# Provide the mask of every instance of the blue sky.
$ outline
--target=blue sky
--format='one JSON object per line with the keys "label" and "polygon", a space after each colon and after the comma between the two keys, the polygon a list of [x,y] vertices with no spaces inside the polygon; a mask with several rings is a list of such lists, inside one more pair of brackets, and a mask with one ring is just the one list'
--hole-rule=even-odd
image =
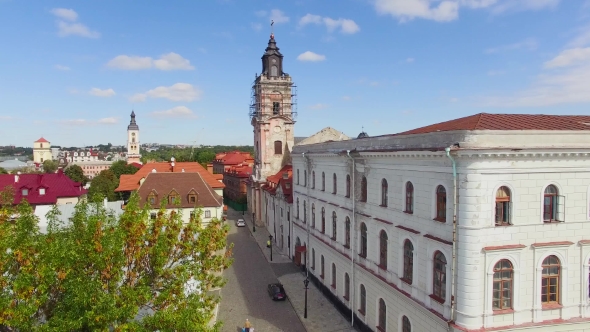
{"label": "blue sky", "polygon": [[590,114],[590,0],[289,0],[257,1],[241,0],[159,1],[32,1],[0,0],[0,145],[30,146],[41,135],[56,145],[77,146],[105,143],[125,144],[130,111],[135,109],[142,142],[189,144],[252,144],[252,130],[248,117],[251,83],[261,70],[261,57],[268,42],[271,18],[274,22],[276,41],[284,56],[284,70],[290,74],[298,87],[298,112],[295,136],[308,136],[328,125],[354,137],[363,129],[371,135],[393,133],[480,112],[502,113]]}

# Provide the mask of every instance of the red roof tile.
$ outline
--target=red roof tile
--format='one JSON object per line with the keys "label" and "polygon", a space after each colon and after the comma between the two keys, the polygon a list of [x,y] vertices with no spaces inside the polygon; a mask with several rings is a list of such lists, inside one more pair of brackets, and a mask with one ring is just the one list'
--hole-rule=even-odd
{"label": "red roof tile", "polygon": [[36,141],[35,142],[45,143],[49,143],[49,141],[48,141],[42,137]]}
{"label": "red roof tile", "polygon": [[481,113],[473,115],[435,124],[399,133],[394,135],[422,134],[434,132],[464,130],[590,130],[590,116],[554,115],[532,114],[496,114]]}
{"label": "red roof tile", "polygon": [[[41,205],[56,204],[58,198],[75,197],[79,197],[87,194],[87,190],[82,188],[81,184],[72,180],[68,177],[61,170],[57,173],[41,174],[24,174],[16,175],[6,174],[0,175],[0,191],[6,190],[8,187],[12,187],[15,195],[13,203],[18,204],[22,199],[26,199],[31,205]],[[23,189],[27,189],[27,195],[23,197]],[[45,188],[45,194],[40,193],[41,188]],[[19,181],[15,181],[17,176]]]}
{"label": "red roof tile", "polygon": [[229,152],[223,153],[218,153],[215,158],[214,163],[218,163],[225,165],[236,165],[242,163],[246,161],[253,161],[253,157],[248,152],[236,151]]}
{"label": "red roof tile", "polygon": [[[173,190],[179,195],[180,203],[178,207],[187,208],[194,208],[195,206],[212,207],[218,207],[222,205],[222,198],[214,192],[204,179],[201,173],[193,172],[175,173],[148,173],[147,177],[138,190],[139,195],[143,204],[150,204],[149,199],[150,193],[154,195],[155,202],[151,207],[158,208],[162,199],[166,199]],[[191,203],[190,200],[191,194],[196,194],[195,202]],[[176,208],[177,206],[173,204],[167,204],[166,208]]]}
{"label": "red roof tile", "polygon": [[115,191],[119,192],[124,191],[132,191],[138,189],[140,185],[140,180],[145,177],[155,169],[158,172],[195,172],[199,173],[209,186],[215,189],[223,188],[226,186],[218,180],[215,176],[206,170],[203,166],[196,162],[176,162],[173,170],[169,162],[155,162],[153,163],[147,163],[134,174],[132,175],[121,175],[119,187]]}

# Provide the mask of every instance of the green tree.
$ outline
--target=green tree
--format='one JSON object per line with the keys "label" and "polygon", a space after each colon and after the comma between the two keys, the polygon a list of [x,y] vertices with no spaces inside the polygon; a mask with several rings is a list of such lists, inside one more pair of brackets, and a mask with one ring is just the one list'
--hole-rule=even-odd
{"label": "green tree", "polygon": [[50,160],[47,160],[43,161],[43,171],[46,173],[54,173],[57,171],[58,167],[59,166],[57,161]]}
{"label": "green tree", "polygon": [[82,168],[78,165],[71,165],[66,168],[64,172],[66,176],[67,176],[71,179],[76,182],[81,182],[84,186],[90,180],[85,176]]}
{"label": "green tree", "polygon": [[96,176],[91,180],[88,195],[90,198],[99,196],[106,197],[110,201],[114,201],[118,199],[119,195],[114,191],[118,186],[119,182],[114,173],[109,169],[102,171]]}
{"label": "green tree", "polygon": [[128,164],[124,161],[120,160],[120,161],[113,162],[110,168],[110,169],[114,174],[116,176],[117,180],[119,180],[121,175],[124,174],[135,174],[138,170],[138,168],[134,166]]}
{"label": "green tree", "polygon": [[[198,210],[188,223],[183,223],[180,211],[168,212],[162,208],[152,220],[148,206],[141,208],[137,194],[133,195],[120,218],[107,211],[99,201],[87,202],[83,201],[76,205],[75,212],[69,223],[59,222],[57,208],[48,214],[48,234],[40,234],[32,208],[25,202],[15,207],[10,204],[10,192],[0,194],[0,231],[3,235],[0,239],[0,321],[3,330],[34,331],[220,331],[221,322],[209,326],[218,297],[209,291],[223,286],[225,282],[220,273],[231,264],[231,245],[226,249],[226,238],[229,228],[217,219],[204,226],[201,222],[202,211]],[[139,311],[149,313],[137,320]]]}
{"label": "green tree", "polygon": [[0,174],[9,174],[9,172],[5,169],[1,167],[0,168]]}

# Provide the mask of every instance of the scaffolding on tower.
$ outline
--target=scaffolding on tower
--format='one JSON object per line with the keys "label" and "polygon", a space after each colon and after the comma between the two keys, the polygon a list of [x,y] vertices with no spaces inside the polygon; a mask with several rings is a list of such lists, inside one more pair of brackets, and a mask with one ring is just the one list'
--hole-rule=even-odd
{"label": "scaffolding on tower", "polygon": [[[251,95],[249,109],[249,118],[260,118],[264,115],[290,115],[293,120],[297,115],[297,86],[293,84],[288,75],[270,78],[261,75],[256,78],[252,84]],[[283,93],[288,93],[291,98],[283,98]],[[280,93],[278,95],[272,92]],[[277,109],[277,101],[279,105]],[[289,102],[284,101],[289,100]]]}

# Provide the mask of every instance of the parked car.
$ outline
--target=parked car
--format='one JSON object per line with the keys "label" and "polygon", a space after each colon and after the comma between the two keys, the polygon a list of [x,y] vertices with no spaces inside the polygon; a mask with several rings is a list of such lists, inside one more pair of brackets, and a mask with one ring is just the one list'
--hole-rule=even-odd
{"label": "parked car", "polygon": [[241,218],[236,221],[236,226],[239,227],[245,227],[246,225],[245,220]]}
{"label": "parked car", "polygon": [[278,301],[281,300],[285,300],[287,296],[286,295],[283,285],[279,283],[273,283],[269,284],[267,289],[270,296],[272,300]]}

